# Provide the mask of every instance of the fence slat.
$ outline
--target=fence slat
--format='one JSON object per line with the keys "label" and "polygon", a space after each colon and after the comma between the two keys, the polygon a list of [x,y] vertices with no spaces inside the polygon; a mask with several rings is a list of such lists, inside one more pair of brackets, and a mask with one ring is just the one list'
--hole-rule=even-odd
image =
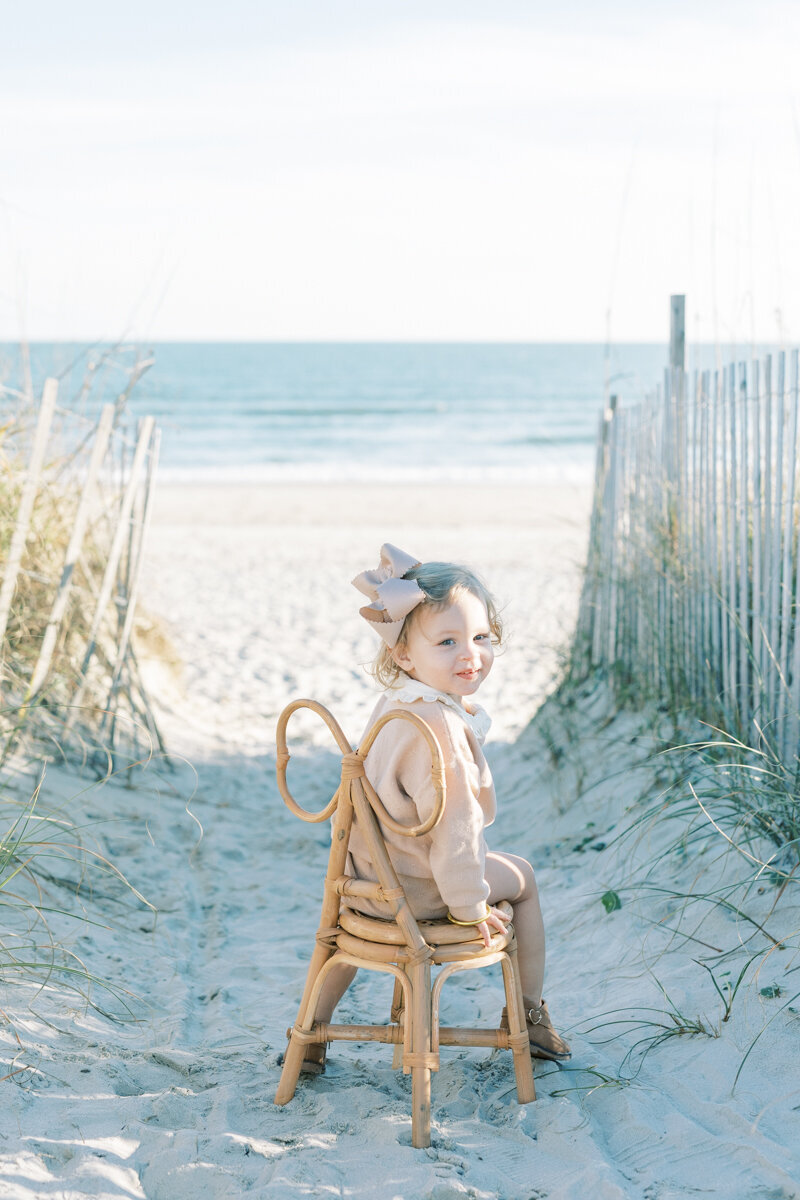
{"label": "fence slat", "polygon": [[794,351],[792,358],[789,410],[789,432],[787,440],[785,502],[781,515],[782,537],[782,551],[779,659],[781,678],[777,711],[778,740],[780,745],[785,745],[786,732],[785,725],[787,711],[789,654],[791,639],[791,622],[793,594],[791,553],[794,541],[794,510],[798,423],[798,352]]}
{"label": "fence slat", "polygon": [[762,735],[786,765],[797,762],[800,721],[800,489],[797,479],[800,456],[800,354],[793,352],[789,380],[784,355],[749,364],[732,364],[695,376],[690,387],[682,370],[669,368],[654,401],[627,408],[603,423],[584,594],[581,600],[581,637],[575,642],[587,665],[602,667],[637,695],[664,698],[677,710],[692,706],[704,718],[747,740]]}
{"label": "fence slat", "polygon": [[26,701],[37,694],[45,681],[55,647],[60,626],[66,610],[75,567],[81,550],[95,493],[98,475],[107,451],[114,415],[114,405],[108,404],[103,408],[99,422],[85,481],[70,539],[66,552],[60,581],[26,697]]}
{"label": "fence slat", "polygon": [[[153,428],[149,447],[147,471],[144,487],[144,503],[136,540],[136,545],[131,567],[124,622],[118,639],[116,659],[114,664],[107,706],[107,714],[112,714],[110,719],[115,721],[116,715],[114,700],[127,659],[134,620],[144,558],[143,551],[152,512],[152,502],[160,444],[160,430]],[[112,731],[111,744],[113,750],[115,740]]]}
{"label": "fence slat", "polygon": [[23,486],[0,594],[0,655],[7,627],[9,615],[27,539],[57,396],[58,381],[49,377],[45,382],[30,459]]}
{"label": "fence slat", "polygon": [[126,487],[123,496],[121,507],[89,633],[85,653],[80,669],[81,681],[70,703],[70,709],[64,729],[68,734],[76,722],[86,688],[88,668],[95,652],[97,636],[110,599],[126,536],[136,493],[140,483],[140,477],[152,434],[155,419],[147,416],[142,422]]}

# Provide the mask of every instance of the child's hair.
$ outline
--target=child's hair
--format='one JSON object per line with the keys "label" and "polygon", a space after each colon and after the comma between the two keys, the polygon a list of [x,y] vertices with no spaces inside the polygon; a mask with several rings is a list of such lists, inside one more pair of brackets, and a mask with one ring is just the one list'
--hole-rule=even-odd
{"label": "child's hair", "polygon": [[[395,647],[402,649],[407,645],[408,633],[418,614],[425,609],[441,610],[449,606],[460,592],[469,592],[483,602],[486,606],[492,643],[499,646],[502,642],[503,628],[494,597],[482,579],[471,569],[457,564],[442,562],[427,562],[412,568],[405,573],[403,578],[415,580],[426,597],[406,616]],[[385,687],[391,687],[402,673],[388,645],[382,645],[372,665],[371,673]]]}

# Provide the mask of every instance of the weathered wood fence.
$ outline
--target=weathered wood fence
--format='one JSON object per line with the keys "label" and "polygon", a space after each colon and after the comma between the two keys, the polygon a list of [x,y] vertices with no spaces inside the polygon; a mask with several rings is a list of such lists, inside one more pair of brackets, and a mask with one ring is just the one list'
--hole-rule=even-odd
{"label": "weathered wood fence", "polygon": [[148,364],[139,363],[131,374],[130,385],[116,403],[105,404],[96,422],[57,407],[58,382],[46,380],[38,412],[6,421],[0,452],[1,495],[6,541],[0,559],[0,763],[28,732],[51,739],[62,749],[80,747],[87,755],[134,760],[161,741],[143,685],[131,639],[146,530],[151,510],[160,434],[152,417],[143,418],[132,436],[122,419],[127,392]]}
{"label": "weathered wood fence", "polygon": [[798,351],[689,376],[680,368],[670,368],[654,398],[635,407],[618,408],[612,403],[601,419],[588,563],[578,622],[575,661],[579,668],[604,667],[632,700],[658,698],[675,711],[689,710],[752,744],[754,736],[786,766],[796,769],[800,734],[800,482],[798,478]]}

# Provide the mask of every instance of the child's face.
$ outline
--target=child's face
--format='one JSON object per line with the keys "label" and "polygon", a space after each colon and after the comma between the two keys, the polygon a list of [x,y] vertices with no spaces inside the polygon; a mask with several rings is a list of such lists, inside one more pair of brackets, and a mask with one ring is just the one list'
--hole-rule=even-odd
{"label": "child's face", "polygon": [[405,646],[396,648],[394,653],[395,661],[410,676],[440,691],[461,697],[473,695],[490,671],[494,657],[487,611],[483,601],[471,593],[459,592],[453,603],[444,609],[421,608],[414,616]]}

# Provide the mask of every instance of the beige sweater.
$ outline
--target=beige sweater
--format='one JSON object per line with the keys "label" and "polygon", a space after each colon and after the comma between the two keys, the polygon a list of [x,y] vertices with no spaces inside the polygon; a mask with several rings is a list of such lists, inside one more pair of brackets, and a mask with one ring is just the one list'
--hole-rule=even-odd
{"label": "beige sweater", "polygon": [[[495,819],[496,801],[490,772],[481,749],[479,728],[485,715],[479,708],[476,720],[459,714],[451,699],[411,680],[412,688],[386,692],[377,703],[367,727],[391,708],[413,711],[429,724],[438,739],[445,759],[446,801],[443,818],[429,834],[411,839],[383,830],[389,853],[415,916],[422,918],[444,916],[448,910],[458,920],[471,921],[484,914],[489,890],[484,878],[486,849],[483,829]],[[408,826],[427,819],[434,805],[430,752],[423,738],[407,721],[392,721],[381,730],[366,759],[366,774],[391,816]],[[376,879],[366,845],[356,821],[350,837],[351,872],[360,878]],[[392,915],[386,907],[359,900],[354,906],[380,916]]]}

